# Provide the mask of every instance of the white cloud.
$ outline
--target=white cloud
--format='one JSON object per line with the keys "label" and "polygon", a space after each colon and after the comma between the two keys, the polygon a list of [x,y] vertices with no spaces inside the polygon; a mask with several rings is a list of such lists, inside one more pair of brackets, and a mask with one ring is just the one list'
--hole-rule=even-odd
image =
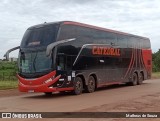
{"label": "white cloud", "polygon": [[[69,20],[81,22],[103,27],[122,31],[139,35],[150,37],[153,51],[157,51],[159,48],[160,42],[159,40],[160,36],[158,32],[160,31],[160,1],[158,0],[144,0],[146,1],[136,0],[132,1],[128,0],[33,0],[26,0],[28,1],[20,0],[1,0],[0,9],[0,41],[1,45],[0,52],[0,58],[2,58],[4,53],[9,49],[20,44],[21,39],[25,31],[28,27],[33,25],[38,24],[45,22],[49,22],[65,20]],[[14,52],[13,56],[17,55]]]}

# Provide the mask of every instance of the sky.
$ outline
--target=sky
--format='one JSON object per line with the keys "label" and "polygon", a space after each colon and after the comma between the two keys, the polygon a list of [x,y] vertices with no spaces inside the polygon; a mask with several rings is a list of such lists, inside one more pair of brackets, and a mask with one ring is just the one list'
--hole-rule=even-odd
{"label": "sky", "polygon": [[[46,22],[51,22],[68,20],[73,21],[89,24],[101,27],[120,31],[138,35],[150,38],[151,42],[152,51],[155,52],[160,48],[160,0],[1,0],[0,5],[0,59],[2,59],[4,54],[7,50],[20,45],[23,35],[27,28],[33,25],[40,24]],[[18,57],[17,51],[11,53],[9,57]]]}

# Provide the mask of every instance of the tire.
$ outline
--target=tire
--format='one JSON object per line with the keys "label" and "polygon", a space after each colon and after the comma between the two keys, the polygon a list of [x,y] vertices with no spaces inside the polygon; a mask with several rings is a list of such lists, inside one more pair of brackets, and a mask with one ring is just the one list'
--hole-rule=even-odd
{"label": "tire", "polygon": [[136,73],[135,72],[132,76],[132,79],[131,86],[136,86],[138,83],[138,77]]}
{"label": "tire", "polygon": [[96,84],[95,80],[93,76],[90,76],[88,82],[88,84],[85,89],[85,92],[90,93],[94,92],[95,90]]}
{"label": "tire", "polygon": [[44,92],[46,96],[51,96],[52,94],[52,92]]}
{"label": "tire", "polygon": [[80,95],[82,93],[83,89],[83,82],[81,78],[80,77],[76,77],[74,82],[73,83],[74,88],[73,93],[73,94],[78,95]]}
{"label": "tire", "polygon": [[138,85],[141,85],[144,79],[144,77],[142,73],[140,73],[138,83]]}

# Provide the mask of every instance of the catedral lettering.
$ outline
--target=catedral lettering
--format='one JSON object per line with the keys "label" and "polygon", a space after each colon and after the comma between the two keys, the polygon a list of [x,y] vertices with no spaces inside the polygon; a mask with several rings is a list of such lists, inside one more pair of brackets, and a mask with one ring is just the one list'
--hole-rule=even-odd
{"label": "catedral lettering", "polygon": [[115,84],[126,83],[133,86],[142,84],[143,81],[151,78],[152,62],[152,55],[150,42],[149,38],[139,36],[116,31],[85,24],[76,22],[68,21],[61,21],[59,22],[46,23],[42,24],[33,26],[28,28],[22,39],[20,46],[12,48],[6,52],[5,56],[7,61],[9,58],[9,53],[14,50],[19,49],[18,67],[18,71],[17,77],[19,82],[18,85],[19,91],[24,92],[41,92],[49,95],[55,92],[71,92],[74,94],[78,95],[84,92],[92,93],[98,88],[110,84]]}
{"label": "catedral lettering", "polygon": [[103,47],[93,46],[92,50],[92,54],[95,55],[107,55],[116,56],[120,56],[120,49],[118,48],[111,48]]}

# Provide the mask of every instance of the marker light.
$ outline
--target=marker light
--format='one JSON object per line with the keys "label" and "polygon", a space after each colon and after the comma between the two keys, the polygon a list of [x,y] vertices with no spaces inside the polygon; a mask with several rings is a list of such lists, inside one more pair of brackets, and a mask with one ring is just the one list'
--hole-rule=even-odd
{"label": "marker light", "polygon": [[48,83],[52,81],[55,77],[56,76],[54,76],[50,78],[45,81],[44,82],[44,83]]}
{"label": "marker light", "polygon": [[52,79],[50,77],[49,79],[44,82],[44,83],[48,83],[52,81]]}

